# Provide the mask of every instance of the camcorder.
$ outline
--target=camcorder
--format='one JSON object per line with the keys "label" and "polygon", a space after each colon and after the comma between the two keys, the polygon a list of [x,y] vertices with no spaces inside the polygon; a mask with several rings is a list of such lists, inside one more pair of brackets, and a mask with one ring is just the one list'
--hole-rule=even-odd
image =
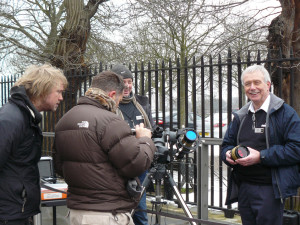
{"label": "camcorder", "polygon": [[[193,152],[198,148],[200,140],[199,134],[191,128],[186,128],[178,129],[174,131],[170,131],[170,129],[163,130],[162,127],[157,126],[151,131],[152,135],[152,139],[157,149],[155,153],[153,162],[152,163],[154,167],[157,164],[167,164],[171,162],[175,159],[177,160],[183,158],[185,154],[188,154]],[[132,132],[135,134],[135,130],[133,128]]]}

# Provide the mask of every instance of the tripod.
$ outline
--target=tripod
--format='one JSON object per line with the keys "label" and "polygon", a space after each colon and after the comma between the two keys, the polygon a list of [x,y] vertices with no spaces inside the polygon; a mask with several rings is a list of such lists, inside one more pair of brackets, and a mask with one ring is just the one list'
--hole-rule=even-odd
{"label": "tripod", "polygon": [[[194,218],[193,217],[189,209],[185,203],[171,175],[167,172],[166,166],[167,165],[158,163],[153,167],[150,170],[146,176],[142,184],[142,189],[141,196],[142,196],[150,183],[154,178],[156,181],[155,197],[156,201],[152,204],[155,204],[155,210],[157,213],[161,210],[163,202],[162,203],[161,186],[161,181],[163,178],[168,179],[169,183],[170,183],[179,203],[181,207],[184,211],[185,215],[190,218]],[[161,216],[157,214],[156,215],[155,225],[160,225],[161,223]],[[189,222],[193,225],[197,224],[194,222]],[[132,215],[134,214],[134,210],[133,209]]]}

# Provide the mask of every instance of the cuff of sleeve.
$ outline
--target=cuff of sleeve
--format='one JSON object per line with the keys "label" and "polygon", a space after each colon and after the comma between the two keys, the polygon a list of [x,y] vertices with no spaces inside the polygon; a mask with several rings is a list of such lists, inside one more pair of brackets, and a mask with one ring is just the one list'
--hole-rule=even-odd
{"label": "cuff of sleeve", "polygon": [[264,164],[266,155],[266,151],[265,150],[261,150],[263,151],[260,151],[260,160],[262,164]]}

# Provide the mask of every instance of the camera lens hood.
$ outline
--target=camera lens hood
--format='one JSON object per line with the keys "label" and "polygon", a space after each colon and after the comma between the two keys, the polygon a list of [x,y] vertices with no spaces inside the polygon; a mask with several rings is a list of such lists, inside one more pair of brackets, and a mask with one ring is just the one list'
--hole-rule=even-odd
{"label": "camera lens hood", "polygon": [[249,153],[250,153],[248,148],[245,146],[239,145],[235,147],[231,150],[231,155],[233,160],[236,160],[240,158],[243,158],[249,155]]}

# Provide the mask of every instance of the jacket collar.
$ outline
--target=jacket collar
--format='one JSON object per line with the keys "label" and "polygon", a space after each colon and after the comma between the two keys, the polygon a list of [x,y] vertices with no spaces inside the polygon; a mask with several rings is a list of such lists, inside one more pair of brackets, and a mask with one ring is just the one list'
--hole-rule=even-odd
{"label": "jacket collar", "polygon": [[24,86],[15,86],[11,88],[11,96],[9,99],[10,102],[12,102],[17,105],[21,108],[33,119],[33,123],[36,124],[40,123],[42,119],[42,115],[35,107],[30,100],[27,94]]}
{"label": "jacket collar", "polygon": [[[268,112],[266,113],[270,114],[274,112],[280,108],[284,103],[284,100],[283,100],[272,93],[270,93],[270,102],[268,110]],[[235,113],[232,113],[237,116],[238,116],[240,120],[248,113],[251,102],[250,100],[248,103],[243,106],[240,110]]]}
{"label": "jacket collar", "polygon": [[96,107],[104,109],[109,111],[108,109],[97,100],[96,99],[90,98],[86,96],[81,96],[78,101],[77,105],[79,105],[83,104],[96,106]]}

